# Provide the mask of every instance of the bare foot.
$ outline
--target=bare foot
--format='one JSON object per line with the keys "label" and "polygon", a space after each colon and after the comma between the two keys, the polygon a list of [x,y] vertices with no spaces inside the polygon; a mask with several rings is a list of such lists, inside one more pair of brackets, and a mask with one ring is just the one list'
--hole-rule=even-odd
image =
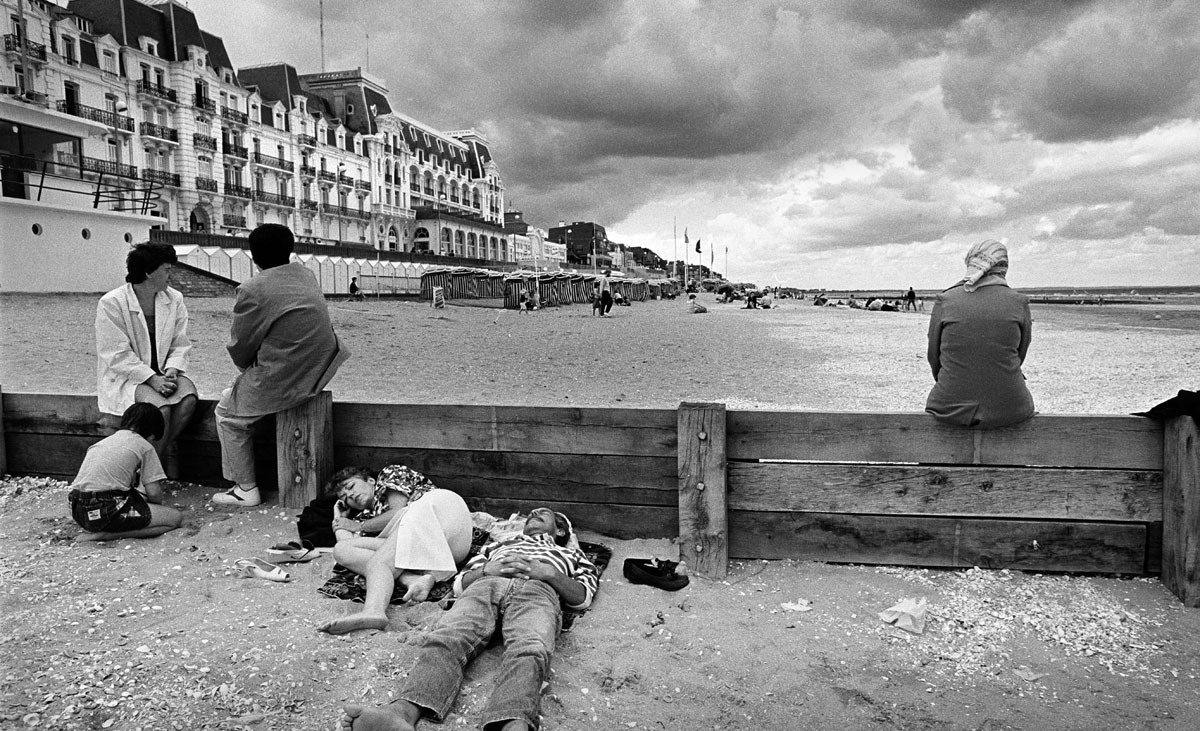
{"label": "bare foot", "polygon": [[407,586],[407,591],[402,599],[405,603],[414,602],[420,602],[425,601],[435,584],[432,574],[421,574],[411,575],[405,579],[403,583]]}
{"label": "bare foot", "polygon": [[339,728],[343,731],[414,731],[415,727],[396,706],[368,707],[357,704],[348,704],[343,707],[343,714],[339,720]]}
{"label": "bare foot", "polygon": [[359,613],[330,621],[318,627],[318,630],[332,634],[338,635],[361,630],[383,630],[388,626],[388,620],[386,615],[378,616]]}

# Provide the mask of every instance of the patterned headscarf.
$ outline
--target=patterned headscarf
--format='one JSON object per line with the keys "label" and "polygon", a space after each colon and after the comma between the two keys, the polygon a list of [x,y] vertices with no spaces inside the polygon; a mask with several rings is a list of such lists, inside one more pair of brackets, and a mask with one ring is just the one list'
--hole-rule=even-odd
{"label": "patterned headscarf", "polygon": [[436,487],[427,477],[403,465],[390,465],[381,470],[376,479],[378,486],[399,492],[407,496],[410,502],[415,501]]}
{"label": "patterned headscarf", "polygon": [[[1008,254],[1006,246],[998,241],[989,239],[972,246],[965,256],[967,271],[963,279],[964,288],[968,293],[973,292],[981,286],[989,284],[1005,284],[1004,277],[1008,269]],[[981,281],[986,277],[988,281]]]}

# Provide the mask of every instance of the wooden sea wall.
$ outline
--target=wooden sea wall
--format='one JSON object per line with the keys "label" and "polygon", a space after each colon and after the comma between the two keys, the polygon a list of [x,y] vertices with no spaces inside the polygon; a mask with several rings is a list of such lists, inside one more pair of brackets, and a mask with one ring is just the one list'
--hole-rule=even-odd
{"label": "wooden sea wall", "polygon": [[[792,558],[858,563],[1161,575],[1182,599],[1200,604],[1200,494],[1195,422],[1185,417],[1167,425],[1141,417],[1042,415],[1013,427],[983,432],[943,426],[925,414],[729,411],[721,404],[683,404],[677,409],[417,405],[334,402],[317,416],[281,414],[278,427],[265,419],[256,444],[261,485],[272,489],[276,473],[285,484],[283,505],[302,506],[334,466],[406,464],[465,497],[473,509],[504,515],[545,504],[568,513],[578,526],[617,538],[679,537],[682,556],[707,575],[722,575],[727,558]],[[93,395],[3,394],[3,430],[9,473],[72,477],[87,447],[112,429],[97,413]],[[180,474],[191,482],[220,483],[220,454],[209,400],[178,445]],[[304,419],[330,422],[313,426],[314,447],[302,438]],[[332,443],[332,460],[315,455],[323,438]]]}

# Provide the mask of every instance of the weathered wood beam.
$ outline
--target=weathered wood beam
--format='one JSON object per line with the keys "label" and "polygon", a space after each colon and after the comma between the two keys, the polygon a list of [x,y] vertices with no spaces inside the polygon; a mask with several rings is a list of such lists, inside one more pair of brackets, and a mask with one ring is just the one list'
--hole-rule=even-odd
{"label": "weathered wood beam", "polygon": [[725,578],[728,570],[728,544],[729,536],[726,501],[726,413],[724,404],[704,403],[682,403],[678,410],[678,461],[680,556],[697,574],[714,579]]}
{"label": "weathered wood beam", "polygon": [[1164,446],[1164,496],[1162,564],[1162,582],[1188,607],[1200,607],[1200,442],[1196,421],[1192,416],[1179,416],[1168,420],[1165,425]]}

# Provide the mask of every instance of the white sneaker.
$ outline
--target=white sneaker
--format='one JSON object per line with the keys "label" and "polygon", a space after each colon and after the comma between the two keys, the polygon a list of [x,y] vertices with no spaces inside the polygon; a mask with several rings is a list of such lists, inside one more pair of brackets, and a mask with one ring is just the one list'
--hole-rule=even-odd
{"label": "white sneaker", "polygon": [[256,486],[247,490],[242,489],[240,486],[236,486],[227,491],[215,494],[211,499],[214,504],[236,507],[254,507],[260,505],[262,501],[260,491]]}

